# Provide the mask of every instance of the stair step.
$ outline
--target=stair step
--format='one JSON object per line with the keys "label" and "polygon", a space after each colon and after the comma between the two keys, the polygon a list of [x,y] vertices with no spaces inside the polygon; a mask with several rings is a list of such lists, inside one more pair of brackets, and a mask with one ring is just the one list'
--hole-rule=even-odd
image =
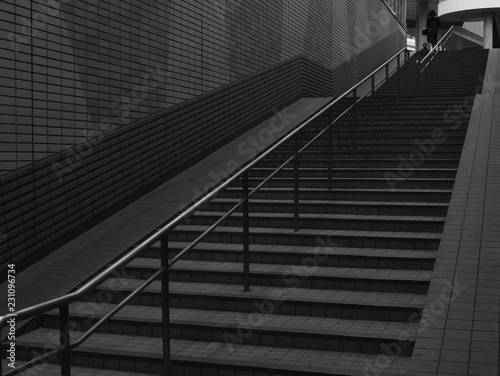
{"label": "stair step", "polygon": [[[321,246],[307,247],[296,246],[292,247],[261,244],[250,244],[250,262],[264,264],[306,265],[312,262],[317,266],[343,267],[397,269],[424,270],[432,270],[436,255],[436,251],[363,248],[332,247],[325,243]],[[191,260],[228,262],[243,262],[243,257],[242,245],[226,243],[207,243],[201,242],[184,258]],[[173,242],[169,243],[169,257],[173,257],[190,244],[186,242]],[[143,253],[141,257],[152,258],[160,258],[160,244],[156,244]]]}
{"label": "stair step", "polygon": [[[419,232],[369,231],[343,230],[329,230],[301,229],[297,232],[292,229],[272,228],[260,228],[250,227],[250,243],[299,246],[313,246],[323,239],[328,239],[330,244],[343,247],[361,247],[403,249],[437,250],[441,237],[439,233]],[[216,242],[225,242],[242,244],[242,227],[219,226],[205,238],[205,241]],[[209,226],[193,226],[179,225],[171,234],[169,238],[174,241],[193,241],[203,232],[207,230]]]}
{"label": "stair step", "polygon": [[[454,178],[423,178],[405,177],[405,174],[388,174],[383,178],[333,177],[332,184],[334,188],[380,188],[380,189],[397,187],[400,188],[406,188],[423,189],[432,187],[453,190]],[[298,181],[300,189],[307,188],[323,188],[327,192],[328,180],[326,177],[300,177]],[[294,187],[294,178],[274,177],[267,184],[267,186],[281,188],[290,188]],[[263,178],[253,177],[249,177],[249,187],[254,188],[264,180]],[[242,183],[240,180],[232,184],[238,188]]]}
{"label": "stair step", "polygon": [[[363,291],[407,292],[412,293],[426,293],[432,272],[419,270],[375,269],[308,266],[299,265],[261,264],[250,264],[250,285],[263,286],[289,287],[295,285],[300,277],[302,287],[316,289],[329,289]],[[243,285],[243,263],[179,260],[170,270],[170,278],[175,281],[186,282],[232,284]],[[155,273],[160,267],[160,260],[152,258],[136,258],[125,268],[126,274],[137,278],[146,279]]]}
{"label": "stair step", "polygon": [[[324,290],[303,288],[299,278],[295,287],[250,286],[250,292],[243,292],[242,286],[233,284],[202,283],[170,281],[170,308],[192,308],[218,311],[222,310],[306,316],[329,317],[345,319],[362,320],[409,322],[418,322],[427,295],[414,293],[337,290]],[[93,313],[96,299],[110,303],[118,303],[143,282],[138,279],[125,278],[111,279],[104,283],[88,296],[89,311]],[[159,281],[155,281],[129,303],[138,305],[161,306],[161,286]]]}
{"label": "stair step", "polygon": [[[398,168],[332,168],[331,172],[333,177],[337,178],[380,178],[384,177],[388,174],[399,175],[402,171],[405,176],[415,178],[441,178],[454,179],[458,169],[448,168],[436,168],[432,169],[426,168],[415,168],[409,163],[407,168],[403,170]],[[328,168],[308,167],[299,167],[299,178],[326,178],[328,174]],[[257,167],[252,170],[249,175],[251,177],[266,177],[271,175],[275,170],[274,168]],[[276,176],[289,178],[294,176],[294,168],[285,168]]]}
{"label": "stair step", "polygon": [[[457,143],[458,142],[433,145],[432,146],[424,145],[428,148],[429,152],[422,152],[420,148],[414,142],[408,142],[406,143],[399,143],[395,145],[392,143],[382,143],[378,144],[374,143],[367,144],[357,143],[356,148],[358,152],[367,151],[375,153],[401,153],[410,155],[412,153],[416,153],[417,151],[427,157],[434,156],[436,152],[444,153],[461,152],[463,147],[463,142]],[[346,142],[341,145],[334,145],[333,150],[334,153],[341,153],[345,151],[352,151],[352,142]],[[321,152],[327,153],[328,149],[328,145],[320,145],[314,144],[307,149],[308,153]],[[291,144],[286,144],[279,152],[293,151],[295,147]]]}
{"label": "stair step", "polygon": [[[322,376],[343,375],[361,375],[368,362],[376,363],[378,354],[368,354],[356,352],[357,345],[353,346],[353,351],[342,352],[338,351],[297,349],[284,347],[260,346],[230,343],[173,339],[170,344],[171,348],[171,376],[182,375],[216,375],[225,372],[241,375],[245,372],[266,373],[271,369],[281,375],[300,376],[304,374]],[[161,338],[126,335],[97,333],[81,346],[73,351],[73,364],[85,367],[89,365],[96,367],[158,374],[162,373],[162,355],[163,347]],[[18,339],[17,347],[19,356],[23,356],[28,347],[41,351],[46,339],[58,335],[58,331],[50,329],[39,329]],[[397,369],[404,355],[400,354],[398,362],[389,360]],[[77,339],[81,334],[77,332],[70,332],[70,337]]]}
{"label": "stair step", "polygon": [[[374,158],[370,159],[332,159],[332,165],[336,168],[341,168],[346,169],[350,168],[367,169],[393,169],[395,168],[408,169],[408,166],[416,168],[416,163],[402,156],[402,158],[384,159],[378,159]],[[451,169],[458,170],[459,159],[426,159],[417,167],[420,169]],[[328,169],[328,160],[319,158],[315,159],[311,158],[305,161],[302,159],[300,164],[304,168],[306,167]],[[285,161],[285,159],[272,158],[263,161],[257,166],[260,168],[276,168],[282,165]]]}
{"label": "stair step", "polygon": [[[425,147],[429,148],[427,139],[423,137],[385,137],[375,138],[366,132],[362,134],[357,134],[356,143],[358,148],[365,147],[371,147],[378,146],[383,147],[390,146],[394,146],[394,144],[403,145],[411,145],[417,151],[417,142],[426,143]],[[336,149],[347,145],[352,147],[352,132],[344,131],[337,135],[332,140],[332,147]],[[449,136],[437,145],[437,147],[441,148],[449,146],[454,147],[457,145],[462,145],[465,139],[465,135],[459,136]],[[321,148],[328,147],[328,138],[322,138],[317,140],[312,147]],[[298,144],[302,146],[306,144],[312,137],[305,138]],[[291,147],[293,146],[293,143],[286,143]],[[286,146],[281,150],[287,150]]]}
{"label": "stair step", "polygon": [[[413,155],[417,148],[413,147],[398,151],[393,149],[384,151],[368,150],[356,149],[356,156],[362,159],[372,157],[376,159],[392,159],[399,162],[399,158],[409,159]],[[432,153],[432,158],[447,159],[454,159],[459,160],[461,156],[461,151],[446,151],[438,149]],[[326,154],[324,151],[316,150],[307,150],[303,152],[302,151],[300,159],[302,164],[304,160],[313,159],[318,159],[325,158]],[[343,151],[333,150],[332,153],[334,159],[339,159],[344,158],[349,160],[353,158],[353,150],[349,149]],[[274,158],[281,159],[289,158],[293,156],[293,150],[284,150],[282,151],[276,151],[273,155]]]}
{"label": "stair step", "polygon": [[[397,186],[393,189],[385,188],[374,189],[362,188],[337,188],[330,190],[315,188],[301,188],[299,192],[299,200],[323,200],[327,199],[334,200],[384,201],[405,201],[410,200],[415,201],[419,200],[427,202],[449,202],[452,193],[452,189],[403,189]],[[294,196],[294,192],[292,188],[275,188],[264,187],[251,197],[258,199],[284,199],[291,200]],[[241,187],[229,187],[218,196],[224,198],[242,198],[242,191]]]}
{"label": "stair step", "polygon": [[[399,215],[403,213],[408,216],[421,215],[445,217],[447,213],[449,204],[447,203],[425,202],[405,202],[361,201],[348,200],[344,201],[338,200],[299,200],[299,213],[335,214],[382,215]],[[249,206],[250,212],[292,213],[294,209],[294,201],[281,199],[255,199],[251,198]],[[214,198],[204,209],[212,211],[228,211],[238,203],[241,199],[231,198]]]}
{"label": "stair step", "polygon": [[[445,217],[425,216],[385,215],[374,215],[315,213],[299,213],[299,227],[306,229],[339,229],[373,231],[389,231],[442,232],[444,225]],[[294,213],[280,213],[265,211],[267,212],[249,212],[249,219],[250,226],[257,227],[273,227],[290,228],[294,226]],[[217,212],[209,211],[205,210],[196,212],[189,218],[190,224],[195,225],[211,225],[217,220],[225,215],[225,212]],[[243,225],[243,214],[236,212],[224,221],[221,225],[233,227]]]}
{"label": "stair step", "polygon": [[[111,367],[105,368],[80,367],[72,365],[70,374],[78,376],[155,376],[149,372],[146,373],[134,371],[119,371]],[[35,375],[50,376],[61,376],[61,367],[59,364],[47,363],[36,365],[31,371],[25,371],[20,373],[21,376]],[[8,369],[8,361],[2,359],[2,369],[4,370]],[[16,359],[17,368],[27,361],[21,361]],[[112,361],[105,360],[108,365],[112,365]]]}
{"label": "stair step", "polygon": [[[413,342],[418,329],[418,323],[389,322],[366,320],[351,320],[331,318],[224,311],[211,311],[192,309],[175,308],[170,310],[170,333],[172,339],[223,342],[225,338],[239,339],[243,343],[253,345],[337,351],[343,351],[348,347],[352,352],[357,345],[359,352],[375,354],[383,352],[381,345],[397,341],[397,333],[404,331],[408,333],[407,342]],[[127,306],[114,316],[110,322],[102,326],[98,332],[102,333],[162,337],[162,307]],[[70,320],[74,323],[73,330],[78,331],[88,330],[96,320],[101,318],[117,305],[115,304],[102,304],[102,310],[91,320],[79,313],[77,305],[70,306]],[[41,316],[41,324],[46,328],[59,329],[59,311],[53,311]],[[251,332],[250,336],[240,334],[242,329]],[[405,356],[411,355],[411,348],[406,348]]]}
{"label": "stair step", "polygon": [[[356,129],[357,144],[362,145],[379,144],[381,145],[393,143],[409,144],[416,145],[416,143],[429,143],[432,138],[432,132],[437,126],[433,124],[429,125],[422,124],[417,127],[410,126],[383,124],[375,124],[373,133],[371,123],[367,122],[358,122]],[[353,126],[350,122],[345,125],[339,125],[334,128],[332,132],[332,146],[352,142],[353,137]],[[466,134],[466,127],[462,127],[457,130],[445,130],[445,136],[432,142],[445,145],[450,144],[460,144],[465,140]],[[327,122],[323,126],[312,129],[307,129],[301,132],[299,144],[304,145],[315,137],[326,128]],[[327,145],[329,141],[329,136],[327,132],[321,135],[315,142],[315,144]],[[293,145],[292,140],[286,144]]]}

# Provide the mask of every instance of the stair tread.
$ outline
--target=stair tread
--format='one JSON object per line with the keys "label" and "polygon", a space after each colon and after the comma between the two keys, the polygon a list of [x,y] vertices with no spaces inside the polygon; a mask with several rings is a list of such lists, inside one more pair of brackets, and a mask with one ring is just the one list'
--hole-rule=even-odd
{"label": "stair tread", "polygon": [[[373,237],[401,238],[414,239],[441,239],[441,234],[439,233],[428,232],[386,231],[345,230],[327,230],[305,229],[300,229],[298,232],[293,229],[282,228],[256,227],[250,227],[249,232],[254,235],[265,233],[287,235],[293,234],[298,235],[331,236],[342,236]],[[209,228],[209,226],[199,225],[178,225],[174,231],[204,231]],[[239,234],[243,231],[241,227],[219,226],[213,232],[222,232]]]}
{"label": "stair tread", "polygon": [[[362,158],[340,159],[334,159],[336,158],[332,159],[334,162],[364,162],[362,163],[371,162],[395,162],[400,163],[400,159],[388,158],[369,158],[371,159],[366,158]],[[445,162],[459,162],[459,160],[452,158],[431,158],[433,159],[428,159],[423,163],[428,162],[434,162],[438,163]],[[313,160],[324,161],[328,161],[328,159],[326,158],[318,158],[316,159],[310,159]]]}
{"label": "stair tread", "polygon": [[[231,344],[223,342],[217,342],[171,339],[171,352],[173,362],[183,360],[213,364],[224,364],[239,367],[249,367],[304,372],[308,374],[357,375],[363,375],[368,362],[374,363],[378,359],[379,354],[353,353],[333,351],[315,350],[240,344]],[[115,354],[119,356],[136,357],[161,361],[163,351],[162,338],[127,335],[95,333],[75,351],[102,354]],[[44,329],[38,329],[30,333],[18,338],[18,346],[29,344],[41,346],[47,342],[47,338],[51,338],[59,334],[58,330]],[[391,359],[387,363],[394,363],[390,369],[402,368],[401,358],[405,358],[402,354],[397,360]],[[82,334],[77,332],[70,332],[70,337],[76,339]]]}
{"label": "stair tread", "polygon": [[[419,259],[428,258],[434,259],[438,251],[428,250],[385,249],[379,248],[367,248],[345,247],[297,246],[270,245],[264,244],[249,244],[250,252],[262,252],[292,254],[309,254],[313,255],[322,254],[327,254],[331,256],[355,256],[383,258],[391,257],[404,259],[411,258]],[[210,251],[217,250],[222,250],[242,252],[242,248],[241,244],[227,243],[209,243],[201,242],[196,246],[195,250],[206,250]],[[187,242],[176,242],[172,241],[168,243],[170,249],[182,249],[187,247],[191,243]],[[157,243],[154,246],[159,248],[161,244]]]}
{"label": "stair tread", "polygon": [[[413,193],[452,193],[453,189],[436,189],[414,188],[393,188],[395,189],[385,188],[335,188],[327,190],[322,188],[303,187],[305,188],[300,188],[300,191],[310,191],[322,193],[335,192],[380,192],[387,193],[385,192],[394,193],[402,192]],[[293,187],[264,187],[259,190],[274,191],[293,191]],[[229,187],[225,190],[235,190],[240,191],[243,189],[240,187]]]}
{"label": "stair tread", "polygon": [[[123,371],[89,367],[83,367],[72,365],[71,368],[71,374],[77,376],[158,376],[158,374],[154,374],[145,372],[131,371]],[[40,368],[44,372],[29,373],[29,371],[25,371],[27,375],[33,375],[54,376],[61,376],[61,366],[57,364],[43,363]],[[6,370],[8,366],[8,361],[3,359],[2,360],[2,369]],[[26,361],[18,360],[16,358],[16,363],[17,367],[27,362]],[[37,367],[33,370],[37,371]],[[21,372],[20,375],[24,375]]]}
{"label": "stair tread", "polygon": [[[196,282],[180,282],[170,281],[170,293],[180,295],[205,296],[213,296],[231,298],[242,298],[252,300],[267,300],[271,299],[282,300],[334,304],[341,304],[384,307],[422,308],[425,301],[426,294],[398,292],[387,292],[340,290],[327,290],[293,287],[251,286],[251,291],[243,293],[240,285],[216,283]],[[131,291],[141,285],[143,281],[138,279],[123,278],[119,279],[111,279],[100,286],[108,290],[110,285],[119,286],[125,291]],[[159,281],[155,281],[144,291],[161,294],[161,285]]]}
{"label": "stair tread", "polygon": [[[387,181],[387,177],[333,177],[332,180],[335,181],[353,180],[362,181]],[[449,178],[427,177],[418,178],[412,177],[406,178],[400,177],[405,181],[450,181],[454,182],[456,178]],[[299,177],[299,182],[300,180],[321,181],[325,181],[328,179],[325,177]],[[292,181],[295,179],[292,177],[273,177],[273,181],[280,180]],[[251,176],[247,179],[260,181],[264,178],[260,177]]]}
{"label": "stair tread", "polygon": [[[254,329],[269,331],[318,334],[337,336],[346,336],[351,337],[356,336],[368,338],[391,339],[402,331],[407,331],[410,335],[407,340],[414,340],[419,324],[412,323],[369,320],[359,320],[309,316],[300,316],[263,313],[251,313],[232,311],[201,310],[186,308],[170,308],[170,323],[174,325],[180,325],[184,327],[195,326],[210,326],[236,329],[243,324]],[[137,322],[162,323],[162,307],[131,305],[127,305],[112,318],[116,320]],[[78,302],[70,305],[70,317],[89,318],[86,314],[82,313]],[[97,319],[102,317],[116,307],[116,304],[102,303],[99,312],[95,315]],[[54,318],[59,317],[58,309],[45,314]]]}
{"label": "stair tread", "polygon": [[[358,214],[335,214],[313,213],[300,213],[300,219],[314,219],[316,218],[320,220],[332,219],[353,220],[387,221],[405,221],[428,222],[444,222],[447,217],[431,216],[420,216],[416,215],[412,216],[396,215],[380,215]],[[261,212],[250,212],[249,217],[274,218],[294,218],[294,213]],[[227,212],[209,211],[204,210],[195,212],[194,215],[201,216],[207,216],[222,217]],[[231,215],[235,217],[242,217],[242,212],[236,212]]]}
{"label": "stair tread", "polygon": [[[250,274],[260,274],[284,276],[298,276],[306,278],[327,278],[358,279],[407,281],[426,282],[430,281],[432,275],[432,271],[422,270],[367,268],[315,266],[314,267],[299,265],[250,263]],[[190,260],[179,260],[171,268],[171,270],[188,271],[197,271],[227,273],[236,273],[240,276],[243,271],[243,264],[239,262],[205,261]],[[156,270],[160,268],[160,260],[155,258],[141,258],[140,257],[131,261],[128,265],[129,268],[137,268],[152,269]]]}
{"label": "stair tread", "polygon": [[[357,201],[351,200],[314,200],[300,199],[300,205],[311,205],[315,204],[326,205],[341,205],[364,206],[372,206],[376,207],[385,206],[394,206],[413,207],[417,206],[422,207],[432,207],[436,206],[441,207],[448,207],[450,203],[432,202],[415,202],[381,201],[365,201],[361,200]],[[292,204],[294,200],[278,199],[256,199],[252,198],[250,203],[255,203],[262,204],[266,203],[275,204]],[[212,203],[237,203],[242,199],[217,197],[211,200]]]}
{"label": "stair tread", "polygon": [[[383,172],[388,171],[400,171],[400,168],[376,168],[372,167],[364,168],[339,168],[333,167],[331,171],[346,171],[353,172],[353,171],[357,172],[362,171],[360,172],[381,171]],[[446,171],[451,171],[455,172],[459,169],[455,168],[422,168],[418,167],[420,168],[415,168],[415,171],[441,171],[439,172]],[[300,166],[299,171],[313,171],[326,172],[328,171],[324,168],[309,167],[305,168]],[[274,171],[276,168],[262,167],[256,167],[251,170],[254,171],[258,170],[262,171]],[[293,168],[284,168],[283,171],[293,171]]]}

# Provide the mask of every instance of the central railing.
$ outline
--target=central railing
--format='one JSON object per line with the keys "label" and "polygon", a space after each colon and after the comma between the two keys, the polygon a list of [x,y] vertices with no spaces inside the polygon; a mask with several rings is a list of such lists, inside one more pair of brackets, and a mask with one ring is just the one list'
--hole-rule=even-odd
{"label": "central railing", "polygon": [[[374,132],[375,91],[385,83],[385,114],[388,115],[389,97],[389,89],[388,80],[392,74],[400,72],[402,66],[406,66],[407,70],[406,80],[402,83],[401,74],[398,74],[397,93],[398,103],[404,88],[404,95],[410,95],[408,62],[409,52],[406,48],[401,50],[364,79],[341,96],[329,102],[269,148],[261,153],[203,197],[140,243],[124,256],[75,291],[63,296],[20,310],[15,314],[0,317],[0,330],[14,317],[17,321],[33,318],[50,310],[59,309],[60,327],[60,346],[37,357],[5,373],[0,369],[0,375],[16,375],[28,368],[58,356],[61,364],[61,376],[71,376],[71,351],[79,346],[120,310],[154,281],[161,276],[162,302],[163,356],[163,367],[165,376],[169,374],[170,364],[169,273],[169,269],[180,259],[189,252],[225,220],[241,208],[243,215],[243,291],[250,291],[250,247],[249,202],[251,197],[287,166],[293,162],[294,176],[294,228],[299,231],[299,163],[301,153],[328,132],[328,189],[332,190],[333,140],[333,125],[349,111],[353,109],[352,154],[356,157],[357,119],[356,112],[357,104],[367,96],[371,95],[371,131]],[[157,242],[161,243],[161,265],[159,269],[110,311],[101,318],[75,341],[70,342],[69,321],[69,304],[78,300],[90,292],[121,268]],[[178,225],[184,222],[194,213],[206,205],[228,187],[239,180],[242,180],[243,194],[241,200],[183,250],[169,261],[168,255],[168,233]],[[276,151],[284,144],[293,140],[294,148],[293,155],[254,188],[250,192],[249,185],[249,174],[255,166]],[[324,114],[328,114],[328,125],[304,146],[299,147],[299,134],[316,119]],[[333,120],[332,108],[341,101],[352,96],[352,104]],[[369,82],[370,89],[361,97],[357,95],[362,85]],[[383,77],[376,83],[377,75],[381,72]],[[390,68],[395,62],[395,68]]]}
{"label": "central railing", "polygon": [[417,61],[417,86],[416,84],[417,95],[426,95],[426,90],[430,91],[434,82],[436,81],[437,73],[439,70],[445,63],[449,56],[451,50],[447,48],[448,44],[455,32],[455,28],[453,25],[433,48],[429,52],[421,61]]}

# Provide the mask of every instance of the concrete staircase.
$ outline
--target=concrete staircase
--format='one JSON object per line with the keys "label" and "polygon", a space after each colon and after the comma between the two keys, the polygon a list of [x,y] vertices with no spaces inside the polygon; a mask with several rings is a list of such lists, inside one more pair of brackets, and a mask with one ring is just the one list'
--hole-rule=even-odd
{"label": "concrete staircase", "polygon": [[[375,133],[371,133],[370,99],[365,100],[357,110],[358,127],[356,153],[353,158],[351,113],[333,129],[333,189],[327,190],[327,139],[320,140],[300,158],[300,231],[293,231],[293,171],[289,167],[256,195],[250,205],[251,292],[242,292],[242,215],[236,213],[170,271],[172,375],[270,375],[352,375],[404,373],[413,348],[446,216],[465,135],[469,111],[461,113],[462,126],[457,128],[446,112],[461,106],[465,98],[474,94],[485,67],[487,55],[482,51],[455,51],[435,83],[436,91],[424,97],[402,97],[399,104],[394,99],[395,76],[391,82],[389,115],[386,120],[382,94],[376,96]],[[161,313],[160,284],[155,282],[80,347],[71,353],[76,370],[120,370],[119,375],[160,374],[162,370]],[[70,306],[73,340],[160,267],[158,244],[125,267],[122,278],[110,279],[83,301]],[[169,236],[170,257],[174,256],[233,205],[242,195],[242,187],[236,183]],[[58,312],[51,312],[39,317],[38,329],[17,338],[18,359],[26,358],[33,349],[41,350],[49,338],[58,338]],[[292,153],[293,145],[286,145],[252,172],[249,185],[255,186]],[[327,123],[326,115],[300,136],[302,144]],[[46,374],[58,374],[51,364],[45,370]]]}

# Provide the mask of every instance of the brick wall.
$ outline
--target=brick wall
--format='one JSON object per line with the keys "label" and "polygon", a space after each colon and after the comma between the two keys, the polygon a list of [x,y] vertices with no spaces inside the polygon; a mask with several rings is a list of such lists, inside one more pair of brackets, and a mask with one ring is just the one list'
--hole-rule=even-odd
{"label": "brick wall", "polygon": [[[340,66],[370,47],[401,31],[383,0],[356,0],[345,2],[335,2],[328,0],[173,0],[169,1],[95,0],[49,0],[45,1],[3,0],[0,27],[0,85],[0,174],[11,171],[91,138],[95,131],[106,132],[225,85],[291,58],[303,55],[331,70]],[[400,43],[387,47],[386,55],[400,47]]]}
{"label": "brick wall", "polygon": [[[148,1],[49,1],[44,17],[35,1],[4,1],[2,45],[0,111],[0,161],[4,173],[0,179],[0,264],[25,260],[160,179],[249,127],[271,110],[300,97],[339,95],[405,45],[406,37],[399,24],[382,0],[356,0],[339,4],[328,0],[266,1],[174,0],[166,2]],[[25,25],[30,17],[34,17],[30,31]],[[17,25],[12,24],[16,14]]]}

